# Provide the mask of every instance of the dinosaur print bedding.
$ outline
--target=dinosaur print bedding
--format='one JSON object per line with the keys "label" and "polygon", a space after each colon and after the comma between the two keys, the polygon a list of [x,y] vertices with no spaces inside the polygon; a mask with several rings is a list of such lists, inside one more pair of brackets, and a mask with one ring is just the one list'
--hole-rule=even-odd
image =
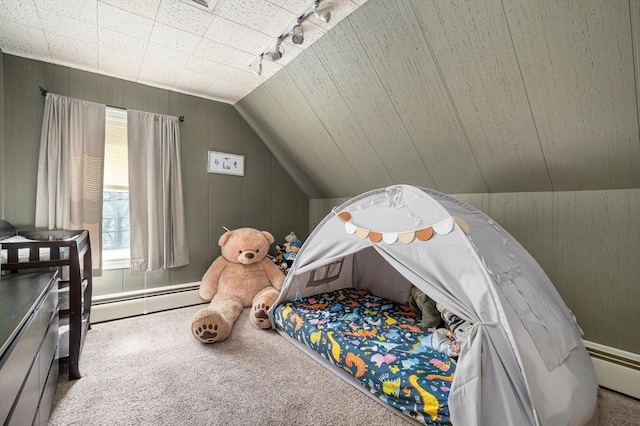
{"label": "dinosaur print bedding", "polygon": [[274,312],[274,319],[277,327],[322,356],[357,379],[368,390],[388,405],[424,424],[449,424],[448,393],[454,376],[456,364],[455,360],[429,348],[422,341],[429,333],[426,328],[420,328],[420,316],[406,305],[396,303],[376,296],[365,290],[348,288],[298,299],[279,305]]}

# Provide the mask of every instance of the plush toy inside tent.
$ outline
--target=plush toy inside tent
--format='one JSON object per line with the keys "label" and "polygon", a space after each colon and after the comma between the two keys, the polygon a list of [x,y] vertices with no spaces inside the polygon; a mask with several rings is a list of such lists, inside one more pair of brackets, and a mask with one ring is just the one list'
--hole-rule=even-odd
{"label": "plush toy inside tent", "polygon": [[[425,424],[597,424],[596,402],[598,389],[592,363],[582,343],[580,327],[538,262],[510,235],[486,214],[452,197],[424,188],[401,185],[366,192],[335,208],[308,237],[292,265],[277,301],[268,312],[274,328],[305,352],[368,395],[410,421]],[[440,351],[435,344],[434,329],[422,326],[420,314],[408,304],[416,289],[469,326],[457,354]]]}

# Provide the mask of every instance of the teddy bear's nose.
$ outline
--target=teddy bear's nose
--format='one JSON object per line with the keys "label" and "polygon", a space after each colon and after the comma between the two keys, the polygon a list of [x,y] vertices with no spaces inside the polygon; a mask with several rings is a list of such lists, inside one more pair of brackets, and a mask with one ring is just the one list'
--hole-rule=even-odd
{"label": "teddy bear's nose", "polygon": [[246,252],[248,253],[245,253],[245,257],[249,259],[252,259],[254,256],[254,254],[250,252]]}

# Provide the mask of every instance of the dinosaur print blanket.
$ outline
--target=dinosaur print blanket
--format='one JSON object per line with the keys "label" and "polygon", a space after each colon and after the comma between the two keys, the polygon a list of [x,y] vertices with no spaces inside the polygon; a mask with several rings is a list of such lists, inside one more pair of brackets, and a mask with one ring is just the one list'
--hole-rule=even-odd
{"label": "dinosaur print blanket", "polygon": [[427,328],[420,327],[421,317],[408,306],[378,297],[365,290],[347,288],[333,292],[302,298],[279,305],[273,314],[277,327],[318,353],[333,364],[349,373],[382,401],[424,424],[450,424],[448,396],[456,365],[455,360],[429,348],[423,340],[428,334]]}

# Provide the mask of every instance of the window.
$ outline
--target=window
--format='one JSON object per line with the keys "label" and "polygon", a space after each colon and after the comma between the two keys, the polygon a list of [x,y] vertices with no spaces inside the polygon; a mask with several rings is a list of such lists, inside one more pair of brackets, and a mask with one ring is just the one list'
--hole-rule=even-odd
{"label": "window", "polygon": [[317,268],[318,269],[313,270],[309,281],[307,286],[315,286],[328,283],[335,280],[339,278],[343,264],[344,258],[328,264]]}
{"label": "window", "polygon": [[103,200],[102,237],[103,269],[129,268],[130,250],[130,234],[128,176],[127,118],[127,111],[122,109],[107,107],[105,125],[105,146],[104,169]]}

